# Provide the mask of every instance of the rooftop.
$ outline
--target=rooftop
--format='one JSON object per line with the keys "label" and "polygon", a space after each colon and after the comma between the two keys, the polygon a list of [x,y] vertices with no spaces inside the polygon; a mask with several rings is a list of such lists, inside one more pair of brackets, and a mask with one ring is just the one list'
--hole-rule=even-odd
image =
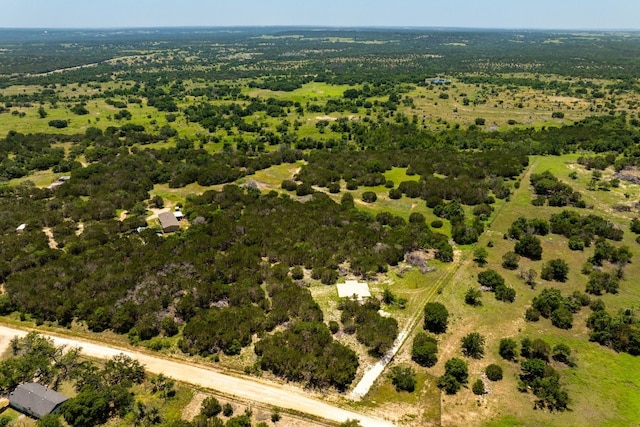
{"label": "rooftop", "polygon": [[11,406],[20,411],[35,417],[40,418],[54,411],[57,406],[69,399],[66,396],[38,383],[25,383],[20,385],[10,394],[9,398]]}
{"label": "rooftop", "polygon": [[369,289],[369,285],[365,282],[359,282],[356,280],[348,280],[344,283],[337,284],[338,296],[341,298],[350,298],[354,297],[358,300],[362,300],[365,298],[370,298],[371,294]]}

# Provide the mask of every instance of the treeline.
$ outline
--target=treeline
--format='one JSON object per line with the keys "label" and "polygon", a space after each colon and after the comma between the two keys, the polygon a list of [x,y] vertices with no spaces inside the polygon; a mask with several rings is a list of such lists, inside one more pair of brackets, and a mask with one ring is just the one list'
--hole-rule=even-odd
{"label": "treeline", "polygon": [[519,175],[528,163],[528,157],[522,153],[510,151],[493,151],[477,153],[437,150],[392,150],[369,150],[358,152],[344,152],[339,155],[325,151],[314,151],[307,157],[307,161],[295,178],[306,184],[325,187],[342,179],[354,186],[376,186],[388,183],[383,173],[397,167],[407,168],[407,174],[420,176],[421,180],[390,184],[396,185],[402,194],[412,198],[420,197],[428,201],[431,208],[442,201],[457,199],[468,205],[475,205],[488,202],[490,189],[503,198],[509,193],[505,179],[511,179]]}

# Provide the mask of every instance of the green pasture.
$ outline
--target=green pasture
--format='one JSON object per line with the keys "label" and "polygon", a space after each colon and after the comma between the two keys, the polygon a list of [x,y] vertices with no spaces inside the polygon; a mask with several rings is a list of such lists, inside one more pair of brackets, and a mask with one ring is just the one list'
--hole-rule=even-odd
{"label": "green pasture", "polygon": [[[504,270],[501,265],[503,254],[514,249],[515,242],[503,238],[509,226],[519,216],[548,219],[551,214],[559,212],[564,208],[536,207],[530,204],[532,191],[528,179],[529,173],[538,173],[548,170],[583,194],[585,199],[594,201],[593,209],[577,210],[584,213],[602,216],[618,224],[625,230],[624,242],[614,242],[614,246],[629,245],[635,257],[625,270],[626,279],[621,282],[619,295],[602,295],[608,311],[615,313],[619,309],[640,306],[640,293],[634,279],[639,276],[638,245],[628,227],[630,214],[609,210],[610,204],[623,203],[627,200],[621,191],[601,192],[588,192],[581,165],[576,165],[577,154],[557,157],[531,157],[531,166],[509,202],[499,209],[489,230],[485,232],[476,246],[487,248],[489,254],[486,266],[479,266],[472,262],[463,263],[455,278],[444,287],[439,299],[450,311],[449,330],[439,338],[441,351],[437,365],[429,371],[436,375],[442,375],[444,361],[451,357],[461,357],[460,338],[470,332],[478,332],[486,338],[485,357],[480,360],[466,359],[469,364],[471,381],[475,380],[489,363],[498,363],[506,372],[502,381],[492,384],[492,394],[486,396],[480,405],[470,390],[465,389],[453,397],[445,396],[443,402],[443,414],[451,415],[453,424],[502,426],[633,425],[640,423],[639,399],[640,379],[636,358],[627,354],[622,354],[588,341],[588,331],[585,325],[590,309],[584,308],[574,316],[573,329],[563,330],[553,327],[548,319],[541,318],[537,323],[525,322],[524,313],[534,297],[547,287],[557,288],[565,295],[578,291],[584,292],[587,279],[580,272],[581,267],[593,253],[593,246],[577,253],[568,249],[566,237],[551,234],[540,237],[543,248],[542,261],[532,261],[522,257],[518,267],[526,269],[532,268],[538,272],[537,286],[533,289],[524,284],[517,271]],[[525,336],[544,339],[552,346],[561,342],[571,346],[577,361],[577,366],[570,369],[554,362],[554,367],[560,371],[571,399],[570,410],[561,413],[533,410],[533,395],[517,392],[519,365],[502,360],[497,353],[500,338],[512,337],[518,341]],[[483,293],[481,307],[472,307],[464,303],[464,295],[469,287],[478,288],[477,274],[488,268],[496,269],[517,292],[516,301],[510,304],[497,301],[492,293]],[[545,281],[538,277],[543,264],[553,258],[561,258],[570,265],[569,280],[563,283]],[[567,176],[574,170],[579,170],[579,178],[574,181]],[[638,187],[630,185],[625,190],[637,195]]]}

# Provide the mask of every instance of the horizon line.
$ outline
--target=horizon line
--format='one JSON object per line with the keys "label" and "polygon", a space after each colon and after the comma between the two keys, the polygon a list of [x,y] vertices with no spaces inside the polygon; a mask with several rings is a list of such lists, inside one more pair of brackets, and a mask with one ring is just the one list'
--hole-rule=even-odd
{"label": "horizon line", "polygon": [[396,30],[400,29],[409,30],[465,30],[494,31],[554,31],[603,32],[640,32],[640,28],[590,28],[586,27],[574,28],[530,27],[484,27],[462,26],[423,26],[401,25],[337,25],[303,24],[244,25],[174,25],[138,26],[72,27],[48,27],[44,26],[22,27],[0,27],[0,31],[12,30],[25,31],[104,31],[127,30],[131,31],[140,30],[198,29],[275,29],[279,28],[330,29],[381,29]]}

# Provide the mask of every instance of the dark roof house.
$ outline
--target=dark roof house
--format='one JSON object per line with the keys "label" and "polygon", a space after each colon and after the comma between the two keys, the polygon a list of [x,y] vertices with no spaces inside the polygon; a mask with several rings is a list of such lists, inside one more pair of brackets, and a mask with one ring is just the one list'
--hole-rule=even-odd
{"label": "dark roof house", "polygon": [[62,404],[69,398],[49,388],[38,383],[25,383],[20,385],[10,394],[9,398],[10,406],[18,411],[38,419],[48,414],[57,412]]}
{"label": "dark roof house", "polygon": [[174,232],[180,229],[180,225],[174,214],[171,212],[164,212],[157,215],[162,229],[164,233]]}

